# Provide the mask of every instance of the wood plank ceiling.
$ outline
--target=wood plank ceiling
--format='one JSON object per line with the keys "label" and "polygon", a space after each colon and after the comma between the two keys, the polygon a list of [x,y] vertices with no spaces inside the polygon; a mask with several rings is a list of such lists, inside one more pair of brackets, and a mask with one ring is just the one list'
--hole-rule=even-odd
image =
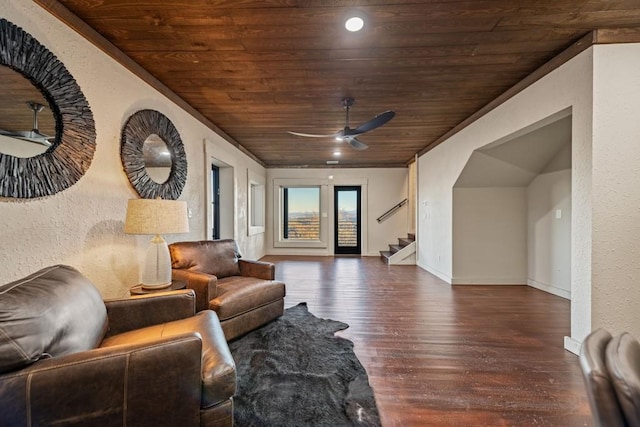
{"label": "wood plank ceiling", "polygon": [[[624,28],[640,26],[640,0],[632,0],[314,0],[155,0],[58,0],[64,6],[126,54],[269,167],[325,167],[327,160],[339,160],[339,167],[380,167],[404,165],[456,126],[591,31],[598,28]],[[330,134],[343,128],[345,116],[340,99],[348,96],[356,99],[351,115],[352,128],[388,109],[396,111],[396,117],[385,125],[359,137],[371,148],[358,152],[333,139],[305,138],[289,135],[287,131]],[[345,31],[344,20],[354,11],[365,18],[365,28],[356,34]],[[52,1],[36,0],[51,9]]]}

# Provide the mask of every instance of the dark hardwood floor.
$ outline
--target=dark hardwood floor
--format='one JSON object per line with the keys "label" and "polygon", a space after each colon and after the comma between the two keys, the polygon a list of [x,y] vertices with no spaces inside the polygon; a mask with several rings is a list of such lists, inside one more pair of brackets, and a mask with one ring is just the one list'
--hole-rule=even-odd
{"label": "dark hardwood floor", "polygon": [[286,307],[307,301],[310,311],[317,316],[343,321],[351,326],[340,335],[355,342],[355,351],[369,375],[384,426],[592,426],[590,411],[577,357],[563,349],[563,337],[570,334],[570,306],[569,301],[526,286],[451,286],[416,266],[388,266],[375,257],[309,257],[269,256],[262,259],[276,263],[276,277],[287,284]]}

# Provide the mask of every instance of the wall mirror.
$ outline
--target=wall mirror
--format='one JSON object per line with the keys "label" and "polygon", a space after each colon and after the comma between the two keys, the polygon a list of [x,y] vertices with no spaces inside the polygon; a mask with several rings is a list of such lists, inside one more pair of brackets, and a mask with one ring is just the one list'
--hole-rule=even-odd
{"label": "wall mirror", "polygon": [[178,199],[186,183],[187,169],[186,155],[182,141],[177,130],[170,120],[160,112],[153,110],[142,110],[133,114],[125,123],[121,137],[121,157],[124,169],[130,182],[142,198]]}
{"label": "wall mirror", "polygon": [[145,167],[147,173],[153,181],[159,184],[165,183],[168,179],[170,175],[172,163],[171,153],[165,141],[156,134],[152,134],[147,137],[143,143],[143,156]]}
{"label": "wall mirror", "polygon": [[95,150],[95,124],[89,105],[80,88],[66,68],[52,53],[29,34],[5,19],[0,18],[0,132],[0,197],[23,198],[33,198],[51,195],[70,187],[80,179],[90,166]]}

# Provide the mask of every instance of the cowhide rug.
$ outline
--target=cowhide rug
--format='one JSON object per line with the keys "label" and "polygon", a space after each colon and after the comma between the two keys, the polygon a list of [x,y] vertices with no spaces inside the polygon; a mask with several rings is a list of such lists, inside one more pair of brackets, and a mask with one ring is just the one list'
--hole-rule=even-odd
{"label": "cowhide rug", "polygon": [[354,353],[352,341],[333,335],[349,326],[345,323],[316,317],[308,312],[305,302],[286,310],[282,317],[229,343],[237,368],[238,390],[234,399],[235,426],[297,426],[380,426],[380,421],[373,392],[369,385],[366,372]]}

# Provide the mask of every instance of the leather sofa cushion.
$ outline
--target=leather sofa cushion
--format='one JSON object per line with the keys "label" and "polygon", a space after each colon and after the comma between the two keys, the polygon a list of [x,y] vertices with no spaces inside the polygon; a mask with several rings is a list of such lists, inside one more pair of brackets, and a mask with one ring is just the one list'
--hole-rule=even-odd
{"label": "leather sofa cushion", "polygon": [[[202,393],[201,408],[207,408],[229,399],[236,393],[236,373],[234,360],[230,352],[223,332],[216,314],[209,310],[205,310],[192,317],[147,327],[116,335],[106,338],[99,347],[107,347],[125,344],[142,344],[151,342],[163,337],[169,337],[196,332],[202,337]],[[156,362],[161,364],[162,360]]]}
{"label": "leather sofa cushion", "polygon": [[209,302],[209,307],[216,312],[222,321],[229,319],[273,302],[283,299],[285,295],[285,284],[279,281],[258,279],[251,277],[234,276],[219,280],[217,288],[218,296]]}
{"label": "leather sofa cushion", "polygon": [[106,333],[108,324],[106,309],[100,294],[93,284],[72,266],[56,265],[45,268],[22,279],[0,286],[0,373],[4,373],[30,364],[42,358],[55,357],[93,349],[101,342]]}
{"label": "leather sofa cushion", "polygon": [[183,269],[200,272],[216,276],[218,278],[223,278],[239,274],[239,269],[238,260],[241,256],[236,242],[232,239],[217,240],[186,242],[179,242],[169,245],[172,262],[172,268],[177,269]]}

